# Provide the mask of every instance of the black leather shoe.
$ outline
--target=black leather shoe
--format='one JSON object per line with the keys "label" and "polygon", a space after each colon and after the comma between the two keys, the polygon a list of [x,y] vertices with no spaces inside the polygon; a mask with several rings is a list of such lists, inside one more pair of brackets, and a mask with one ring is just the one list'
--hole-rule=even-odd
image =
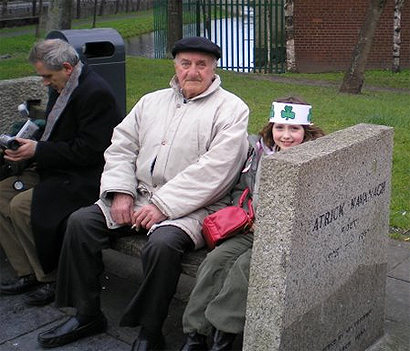
{"label": "black leather shoe", "polygon": [[200,334],[196,332],[192,332],[187,335],[186,338],[185,342],[181,348],[180,351],[204,351],[208,350],[207,342],[207,336]]}
{"label": "black leather shoe", "polygon": [[141,329],[138,337],[133,343],[131,351],[158,351],[163,350],[165,344],[163,336],[161,334],[157,337],[155,337],[149,336],[147,332],[142,328]]}
{"label": "black leather shoe", "polygon": [[227,333],[216,329],[213,340],[213,344],[210,350],[211,351],[228,351],[232,350],[233,344],[234,341],[237,334]]}
{"label": "black leather shoe", "polygon": [[46,283],[41,286],[35,290],[31,292],[30,292],[23,296],[23,300],[26,304],[30,305],[39,306],[43,306],[48,304],[54,301],[55,297],[55,284],[54,282],[52,283]]}
{"label": "black leather shoe", "polygon": [[46,348],[51,348],[64,345],[85,337],[106,331],[107,325],[107,320],[101,311],[94,319],[87,323],[81,325],[75,316],[70,318],[64,323],[38,335],[38,341],[40,345]]}
{"label": "black leather shoe", "polygon": [[16,279],[10,282],[2,283],[1,286],[0,290],[3,294],[14,295],[21,294],[26,292],[32,289],[36,286],[40,284],[36,279],[34,274],[30,274]]}
{"label": "black leather shoe", "polygon": [[208,346],[206,342],[207,337],[204,335],[200,334],[196,332],[192,332],[187,335],[184,343],[179,351],[204,351],[208,350]]}

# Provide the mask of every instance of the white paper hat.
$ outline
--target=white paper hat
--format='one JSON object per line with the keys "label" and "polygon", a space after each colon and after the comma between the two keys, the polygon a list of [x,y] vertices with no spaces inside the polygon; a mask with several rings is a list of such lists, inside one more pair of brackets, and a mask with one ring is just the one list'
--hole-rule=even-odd
{"label": "white paper hat", "polygon": [[310,105],[299,104],[278,102],[273,102],[272,105],[269,118],[269,122],[285,124],[311,125],[312,111],[312,106]]}

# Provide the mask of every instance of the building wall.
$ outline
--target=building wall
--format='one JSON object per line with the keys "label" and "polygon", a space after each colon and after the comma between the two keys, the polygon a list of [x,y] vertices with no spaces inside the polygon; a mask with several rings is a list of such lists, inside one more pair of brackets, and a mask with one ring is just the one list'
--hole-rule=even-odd
{"label": "building wall", "polygon": [[[369,0],[328,0],[324,1],[314,0],[294,0],[293,24],[294,28],[296,67],[297,71],[309,73],[346,70],[349,66],[353,49],[357,41],[359,32],[363,24],[369,4]],[[366,69],[392,69],[394,0],[388,0],[377,29]],[[410,68],[410,3],[406,2],[402,9],[401,26],[401,56],[400,63],[401,68]]]}

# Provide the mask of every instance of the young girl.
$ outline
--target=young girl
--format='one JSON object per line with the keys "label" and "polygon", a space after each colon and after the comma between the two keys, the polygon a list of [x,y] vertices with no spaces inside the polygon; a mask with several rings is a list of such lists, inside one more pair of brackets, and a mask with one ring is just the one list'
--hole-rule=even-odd
{"label": "young girl", "polygon": [[[242,332],[244,328],[250,262],[253,240],[253,228],[247,233],[239,234],[223,242],[207,255],[198,270],[196,284],[192,292],[183,316],[183,329],[187,336],[181,351],[197,351],[209,350],[214,351],[231,350],[236,335]],[[241,174],[239,181],[232,192],[233,203],[237,204],[244,189],[248,186],[253,202],[253,206],[256,211],[258,197],[257,193],[259,177],[259,165],[262,155],[269,155],[279,151],[288,149],[307,141],[313,140],[324,135],[323,131],[311,123],[312,107],[302,100],[294,97],[279,99],[272,103],[269,122],[257,136],[253,135],[249,137],[250,149],[250,155]],[[212,345],[208,350],[207,337],[213,333]]]}

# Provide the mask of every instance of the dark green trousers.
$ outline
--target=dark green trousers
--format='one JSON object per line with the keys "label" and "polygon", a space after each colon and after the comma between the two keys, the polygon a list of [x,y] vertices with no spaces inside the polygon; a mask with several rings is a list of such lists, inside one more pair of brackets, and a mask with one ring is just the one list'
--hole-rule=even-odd
{"label": "dark green trousers", "polygon": [[195,287],[192,292],[183,316],[183,329],[186,334],[194,331],[204,335],[209,335],[212,331],[213,327],[217,329],[225,332],[237,334],[242,332],[244,328],[249,274],[250,261],[253,241],[253,234],[249,233],[237,235],[225,241],[209,253],[198,269]]}

